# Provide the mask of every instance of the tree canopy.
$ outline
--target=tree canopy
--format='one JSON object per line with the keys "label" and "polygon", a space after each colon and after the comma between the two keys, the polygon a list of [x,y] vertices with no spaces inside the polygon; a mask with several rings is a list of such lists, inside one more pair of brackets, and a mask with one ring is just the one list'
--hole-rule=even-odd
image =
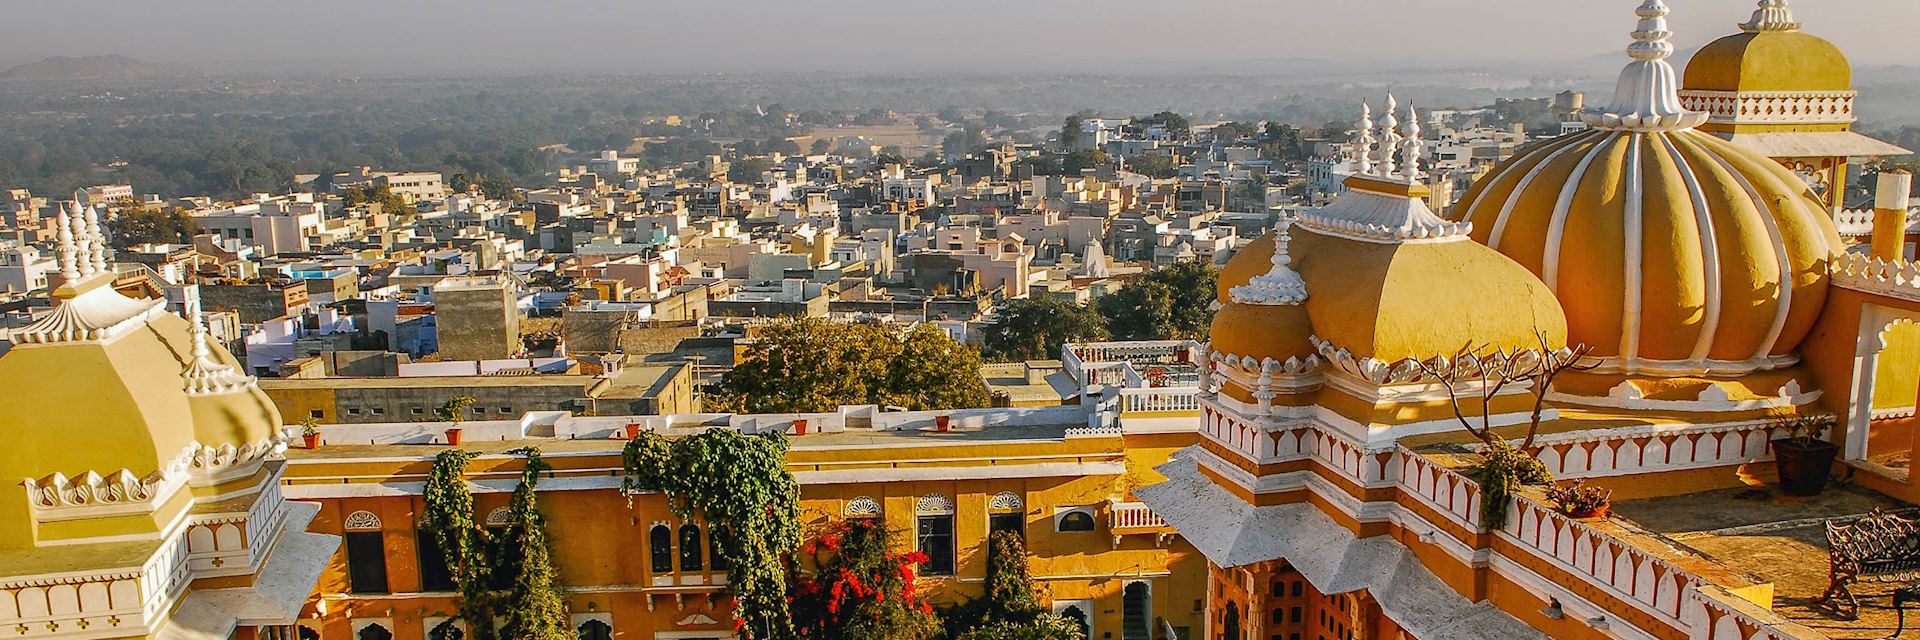
{"label": "tree canopy", "polygon": [[1037,359],[1058,359],[1063,343],[1105,340],[1108,335],[1107,320],[1090,307],[1076,304],[1056,296],[1042,296],[1037,298],[1009,300],[997,313],[998,320],[982,331],[983,354],[992,362],[1010,362]]}
{"label": "tree canopy", "polygon": [[1209,306],[1215,301],[1218,270],[1205,261],[1189,260],[1129,277],[1121,289],[1098,299],[1095,306],[1108,321],[1111,338],[1118,340],[1208,339],[1213,313]]}
{"label": "tree canopy", "polygon": [[723,378],[720,386],[705,397],[709,410],[760,413],[829,412],[843,405],[871,404],[900,406],[912,410],[983,408],[990,400],[981,372],[981,357],[977,348],[958,342],[937,326],[922,324],[905,331],[890,327],[832,322],[824,319],[808,318],[781,322],[763,327],[733,368]]}

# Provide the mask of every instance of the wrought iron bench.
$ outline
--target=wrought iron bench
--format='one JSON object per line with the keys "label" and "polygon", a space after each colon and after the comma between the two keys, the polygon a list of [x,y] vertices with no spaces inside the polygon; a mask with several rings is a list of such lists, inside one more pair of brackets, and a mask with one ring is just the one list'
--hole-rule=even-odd
{"label": "wrought iron bench", "polygon": [[1829,545],[1830,583],[1819,602],[1830,603],[1838,596],[1844,596],[1846,603],[1835,607],[1849,619],[1857,619],[1858,601],[1850,589],[1850,584],[1863,579],[1877,582],[1910,581],[1920,577],[1920,521],[1877,509],[1850,523],[1842,523],[1831,520],[1824,524]]}

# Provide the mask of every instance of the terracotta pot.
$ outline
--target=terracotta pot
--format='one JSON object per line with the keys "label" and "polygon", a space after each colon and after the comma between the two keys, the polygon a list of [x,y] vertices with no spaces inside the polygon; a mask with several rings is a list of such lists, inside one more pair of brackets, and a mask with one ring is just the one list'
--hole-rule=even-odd
{"label": "terracotta pot", "polygon": [[445,430],[446,439],[449,446],[457,446],[461,444],[461,437],[463,429],[455,427],[456,428],[449,428]]}
{"label": "terracotta pot", "polygon": [[1589,509],[1573,511],[1566,514],[1569,517],[1578,520],[1603,519],[1608,516],[1610,509],[1610,504],[1605,504]]}
{"label": "terracotta pot", "polygon": [[303,434],[304,445],[306,449],[316,449],[319,443],[320,438],[319,434]]}
{"label": "terracotta pot", "polygon": [[950,431],[951,425],[950,426],[951,417],[946,415],[942,415],[935,418],[937,431],[942,432],[946,432]]}
{"label": "terracotta pot", "polygon": [[792,421],[794,431],[796,435],[803,436],[808,434],[808,420],[804,419],[797,419]]}
{"label": "terracotta pot", "polygon": [[630,423],[625,426],[626,440],[632,440],[636,438],[641,426],[639,423]]}
{"label": "terracotta pot", "polygon": [[1775,455],[1780,487],[1785,494],[1797,496],[1809,496],[1816,495],[1823,491],[1838,453],[1838,446],[1825,440],[1814,439],[1805,441],[1789,438],[1772,440]]}

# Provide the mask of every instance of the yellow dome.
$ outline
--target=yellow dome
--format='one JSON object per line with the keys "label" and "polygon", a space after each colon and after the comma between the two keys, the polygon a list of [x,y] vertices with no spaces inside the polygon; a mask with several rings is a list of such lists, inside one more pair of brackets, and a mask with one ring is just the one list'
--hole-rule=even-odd
{"label": "yellow dome", "polygon": [[[57,472],[74,478],[89,471],[105,475],[124,469],[139,477],[167,469],[193,445],[245,447],[271,438],[281,425],[277,409],[262,392],[250,385],[190,394],[185,373],[193,360],[194,338],[190,323],[161,309],[143,310],[159,301],[131,301],[107,289],[81,293],[134,312],[113,327],[98,329],[107,335],[93,340],[58,336],[37,342],[16,334],[16,344],[0,357],[0,404],[0,449],[9,452],[0,462],[0,477],[41,478]],[[209,356],[219,364],[234,366],[234,358],[215,346]]]}
{"label": "yellow dome", "polygon": [[[1328,235],[1305,223],[1308,233],[1296,233],[1290,252],[1308,287],[1307,311],[1317,337],[1358,357],[1390,362],[1452,355],[1470,345],[1480,350],[1503,349],[1510,351],[1540,348],[1540,331],[1553,349],[1565,346],[1566,320],[1554,296],[1533,274],[1507,258],[1473,241],[1386,244]],[[1373,195],[1356,190],[1342,196],[1342,201]]]}
{"label": "yellow dome", "polygon": [[1541,276],[1566,309],[1570,341],[1591,346],[1608,371],[1663,374],[1734,374],[1781,367],[1794,361],[1793,352],[1817,318],[1826,296],[1827,262],[1841,249],[1836,231],[1803,181],[1774,161],[1713,136],[1673,124],[1684,116],[1648,128],[1599,128],[1536,145],[1499,166],[1470,188],[1452,211],[1455,219],[1473,224],[1472,236]]}
{"label": "yellow dome", "polygon": [[[1227,302],[1217,312],[1212,323],[1210,349],[1213,353],[1261,361],[1270,358],[1283,363],[1293,358],[1305,359],[1316,353],[1310,340],[1313,330],[1306,309],[1299,305],[1264,305]],[[1266,245],[1272,247],[1271,236]]]}
{"label": "yellow dome", "polygon": [[1682,87],[1687,90],[1739,92],[1844,92],[1853,90],[1850,63],[1842,51],[1828,40],[1797,31],[1780,30],[1742,33],[1721,38],[1700,49],[1686,65]]}
{"label": "yellow dome", "polygon": [[1237,250],[1219,272],[1217,282],[1217,299],[1223,304],[1231,302],[1230,290],[1235,287],[1245,285],[1254,277],[1270,271],[1274,248],[1274,234],[1269,232]]}

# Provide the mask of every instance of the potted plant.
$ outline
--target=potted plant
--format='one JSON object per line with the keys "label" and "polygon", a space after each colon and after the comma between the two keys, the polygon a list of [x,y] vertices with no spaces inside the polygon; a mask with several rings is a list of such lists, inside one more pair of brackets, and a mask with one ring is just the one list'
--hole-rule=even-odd
{"label": "potted plant", "polygon": [[462,429],[459,425],[463,419],[466,409],[477,402],[476,398],[469,395],[452,397],[444,402],[436,412],[436,416],[439,420],[451,423],[445,431],[448,446],[458,446],[461,442]]}
{"label": "potted plant", "polygon": [[1606,517],[1610,507],[1611,490],[1596,486],[1592,487],[1584,485],[1584,480],[1575,480],[1571,483],[1554,486],[1546,491],[1546,497],[1554,503],[1557,511],[1573,519],[1593,519]]}
{"label": "potted plant", "polygon": [[796,419],[792,421],[793,428],[796,436],[803,436],[808,434],[808,420],[804,419]]}
{"label": "potted plant", "polygon": [[951,415],[941,415],[935,417],[937,431],[942,432],[946,432],[950,431],[951,425]]}
{"label": "potted plant", "polygon": [[305,449],[316,449],[319,441],[318,421],[310,416],[300,421],[301,432]]}
{"label": "potted plant", "polygon": [[626,440],[633,440],[637,437],[641,427],[641,423],[635,422],[630,422],[625,427]]}
{"label": "potted plant", "polygon": [[1839,451],[1838,445],[1819,437],[1837,422],[1832,415],[1795,415],[1776,419],[1776,427],[1786,432],[1786,437],[1772,440],[1781,491],[1789,495],[1800,496],[1818,495],[1824,489]]}

